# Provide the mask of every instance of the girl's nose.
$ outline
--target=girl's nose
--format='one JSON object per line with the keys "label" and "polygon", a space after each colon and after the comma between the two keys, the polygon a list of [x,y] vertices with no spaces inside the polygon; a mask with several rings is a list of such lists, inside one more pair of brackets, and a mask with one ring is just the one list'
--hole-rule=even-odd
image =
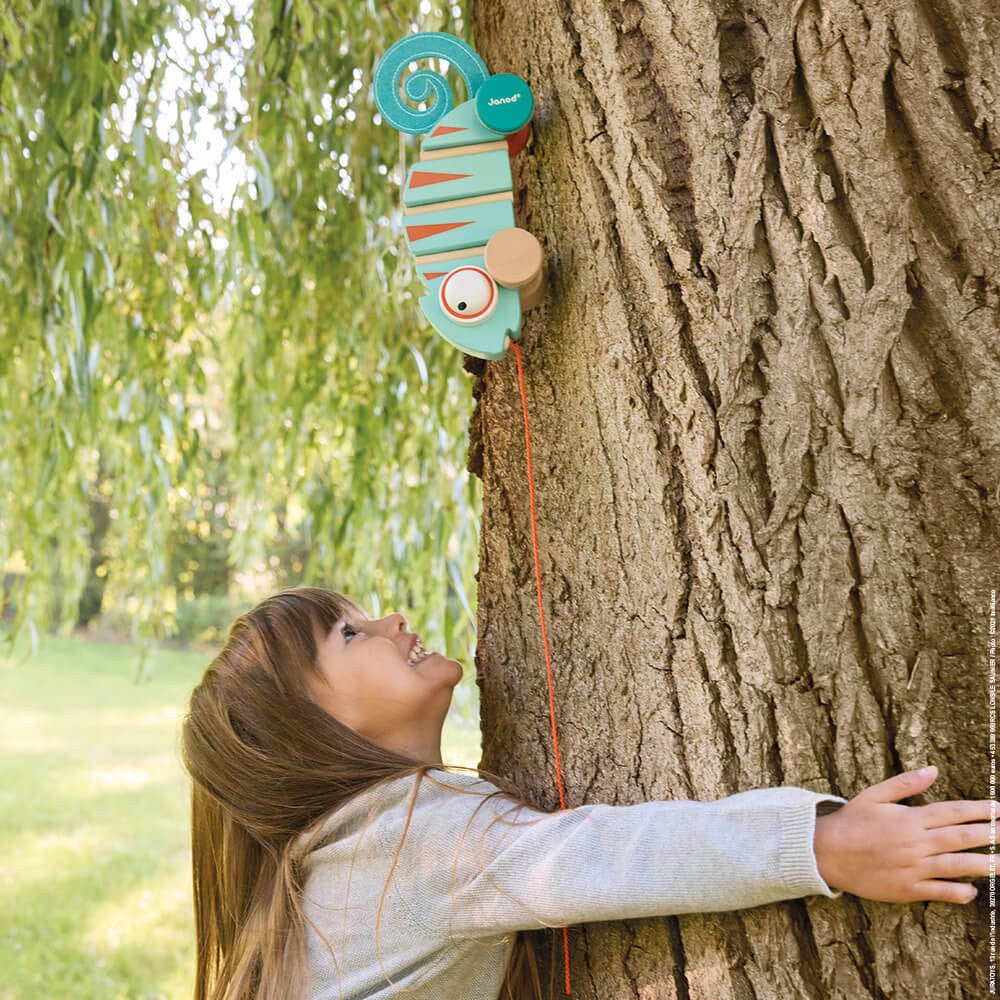
{"label": "girl's nose", "polygon": [[398,611],[387,616],[382,620],[386,623],[389,633],[393,634],[407,630],[407,623],[405,617]]}

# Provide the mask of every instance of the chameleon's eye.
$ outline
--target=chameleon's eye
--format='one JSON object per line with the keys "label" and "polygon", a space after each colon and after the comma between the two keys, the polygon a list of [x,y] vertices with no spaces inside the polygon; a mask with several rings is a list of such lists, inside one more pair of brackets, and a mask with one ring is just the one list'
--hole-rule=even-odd
{"label": "chameleon's eye", "polygon": [[497,287],[491,276],[481,268],[473,266],[463,266],[454,270],[445,277],[440,287],[440,305],[446,317],[455,322],[465,324],[476,324],[485,321],[492,313],[496,307],[498,299]]}

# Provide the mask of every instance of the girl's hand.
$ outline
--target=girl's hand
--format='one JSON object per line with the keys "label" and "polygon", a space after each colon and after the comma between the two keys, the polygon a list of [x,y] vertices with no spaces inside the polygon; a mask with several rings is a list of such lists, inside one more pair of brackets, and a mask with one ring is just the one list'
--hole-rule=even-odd
{"label": "girl's hand", "polygon": [[946,879],[988,877],[991,855],[970,852],[974,848],[997,842],[990,839],[991,805],[995,806],[993,817],[1000,815],[1000,804],[989,800],[940,802],[914,807],[899,804],[897,800],[923,793],[937,778],[936,766],[924,777],[917,771],[908,771],[867,788],[836,811],[816,818],[814,850],[820,875],[831,887],[871,900],[896,903],[927,901],[969,903],[978,895],[975,888],[966,883]]}

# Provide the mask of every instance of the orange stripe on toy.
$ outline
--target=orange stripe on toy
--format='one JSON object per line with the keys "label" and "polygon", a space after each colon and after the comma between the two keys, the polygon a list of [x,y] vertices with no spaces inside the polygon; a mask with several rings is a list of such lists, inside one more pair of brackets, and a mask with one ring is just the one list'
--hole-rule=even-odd
{"label": "orange stripe on toy", "polygon": [[432,139],[434,137],[451,134],[456,132],[467,131],[467,127],[449,126],[442,126],[437,127],[431,134]]}
{"label": "orange stripe on toy", "polygon": [[425,272],[423,275],[424,279],[431,280],[445,275],[450,272],[445,271],[443,272]]}
{"label": "orange stripe on toy", "polygon": [[420,171],[414,171],[411,176],[409,184],[409,189],[413,189],[456,180],[470,178],[473,174],[458,174],[438,172]]}
{"label": "orange stripe on toy", "polygon": [[471,220],[462,222],[433,224],[418,226],[406,226],[407,236],[411,243],[445,232],[471,224]]}

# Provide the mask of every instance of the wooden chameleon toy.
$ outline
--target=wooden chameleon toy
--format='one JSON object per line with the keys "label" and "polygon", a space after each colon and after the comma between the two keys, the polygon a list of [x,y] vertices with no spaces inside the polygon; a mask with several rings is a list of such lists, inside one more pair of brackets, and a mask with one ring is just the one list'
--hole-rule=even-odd
{"label": "wooden chameleon toy", "polygon": [[[515,225],[510,158],[525,147],[534,100],[527,82],[513,74],[491,75],[481,57],[462,39],[444,32],[419,32],[399,40],[384,53],[374,70],[374,97],[381,116],[400,132],[423,135],[419,160],[410,168],[403,189],[405,235],[427,293],[419,301],[425,316],[444,339],[466,353],[484,359],[503,359],[511,339],[519,338],[522,312],[541,301],[546,287],[543,251],[536,237]],[[452,110],[452,90],[442,73],[426,70],[412,72],[404,82],[405,95],[417,103],[435,95],[425,111],[413,110],[400,97],[400,78],[406,65],[420,58],[441,58],[457,69],[467,85],[469,99]]]}

